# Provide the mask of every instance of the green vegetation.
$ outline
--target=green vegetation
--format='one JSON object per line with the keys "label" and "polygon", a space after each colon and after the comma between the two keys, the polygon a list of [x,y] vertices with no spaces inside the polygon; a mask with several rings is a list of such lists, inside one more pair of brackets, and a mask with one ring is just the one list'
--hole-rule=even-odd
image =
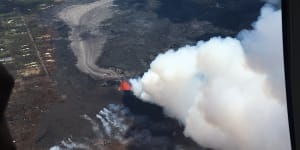
{"label": "green vegetation", "polygon": [[[22,13],[14,11],[7,13],[2,13],[0,16],[0,36],[1,34],[0,43],[0,63],[4,64],[10,71],[15,77],[21,77],[35,75],[43,75],[43,70],[41,67],[41,61],[40,57],[43,57],[51,63],[52,60],[51,55],[48,51],[52,49],[49,39],[52,36],[48,34],[48,30],[38,25],[35,19],[37,17],[33,14],[29,15],[20,14]],[[44,55],[43,56],[39,56],[38,52]],[[33,40],[29,37],[33,36]]]}
{"label": "green vegetation", "polygon": [[26,78],[43,75],[48,75],[48,69],[52,67],[55,60],[52,58],[53,54],[53,47],[51,43],[51,31],[46,27],[44,27],[38,24],[39,12],[45,9],[52,7],[56,3],[62,1],[58,0],[0,0],[0,63],[4,64],[11,73],[17,78]]}
{"label": "green vegetation", "polygon": [[54,3],[54,0],[1,0],[0,3],[0,13],[7,13],[13,11],[15,9],[17,9],[23,12],[25,12],[27,13],[31,11],[42,9]]}
{"label": "green vegetation", "polygon": [[[4,30],[0,30],[1,37],[2,37],[0,41],[0,60],[2,60],[2,63],[6,64],[10,64],[10,66],[13,66],[17,68],[21,68],[27,61],[24,60],[25,57],[22,58],[23,55],[27,55],[29,53],[27,52],[22,50],[21,46],[31,42],[28,40],[28,36],[25,29],[24,24],[24,23],[21,18],[19,15],[18,17],[16,13],[9,13],[6,15],[1,16],[0,23],[1,21],[1,28]],[[5,58],[9,58],[10,57],[14,59],[19,61],[7,60],[6,62]]]}

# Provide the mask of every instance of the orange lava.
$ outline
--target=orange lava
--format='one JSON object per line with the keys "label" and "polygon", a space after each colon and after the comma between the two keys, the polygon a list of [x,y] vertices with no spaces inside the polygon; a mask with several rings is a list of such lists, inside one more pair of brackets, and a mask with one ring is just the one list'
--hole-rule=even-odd
{"label": "orange lava", "polygon": [[120,91],[130,91],[131,90],[131,86],[129,82],[128,84],[128,81],[124,80],[122,80],[120,85],[119,88]]}

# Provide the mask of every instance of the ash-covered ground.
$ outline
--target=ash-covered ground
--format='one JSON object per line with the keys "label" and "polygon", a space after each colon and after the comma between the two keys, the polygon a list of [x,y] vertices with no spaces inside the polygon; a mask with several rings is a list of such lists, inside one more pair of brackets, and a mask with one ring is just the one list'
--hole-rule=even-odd
{"label": "ash-covered ground", "polygon": [[188,44],[194,44],[200,40],[206,40],[213,36],[234,36],[242,29],[250,28],[251,24],[257,17],[263,2],[259,0],[242,0],[238,1],[230,0],[91,0],[83,2],[79,0],[65,0],[62,4],[54,6],[41,14],[43,22],[56,32],[53,44],[56,49],[54,55],[56,62],[56,67],[50,76],[54,81],[63,102],[58,102],[48,107],[48,111],[40,117],[40,124],[37,128],[39,133],[35,137],[34,149],[84,149],[94,149],[121,150],[125,149],[136,150],[165,150],[200,150],[204,149],[182,134],[183,129],[177,121],[163,116],[156,119],[149,118],[149,115],[132,113],[130,109],[122,104],[122,93],[117,91],[118,79],[138,76],[148,69],[150,62],[160,53],[172,48],[178,48]]}

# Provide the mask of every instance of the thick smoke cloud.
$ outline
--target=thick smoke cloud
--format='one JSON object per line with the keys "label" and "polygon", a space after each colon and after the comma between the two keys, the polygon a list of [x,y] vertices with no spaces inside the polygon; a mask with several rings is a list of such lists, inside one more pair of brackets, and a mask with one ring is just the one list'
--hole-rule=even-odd
{"label": "thick smoke cloud", "polygon": [[275,11],[271,6],[267,5],[262,8],[261,15],[253,25],[254,30],[242,31],[237,38],[228,38],[214,37],[207,41],[200,41],[194,46],[187,46],[161,54],[151,63],[150,68],[140,79],[131,79],[132,89],[135,95],[148,102],[157,104],[163,107],[166,114],[179,120],[185,127],[184,134],[203,146],[223,150],[290,150],[290,143],[285,93],[283,67],[281,23],[281,10]]}
{"label": "thick smoke cloud", "polygon": [[283,52],[282,33],[281,14],[281,10],[275,11],[270,6],[266,6],[262,8],[261,15],[258,21],[253,24],[254,30],[245,30],[241,32],[237,37],[241,40],[242,46],[243,46],[248,60],[248,64],[257,71],[268,74],[268,81],[270,85],[269,91],[279,97],[279,99],[285,101],[285,91],[283,59]]}

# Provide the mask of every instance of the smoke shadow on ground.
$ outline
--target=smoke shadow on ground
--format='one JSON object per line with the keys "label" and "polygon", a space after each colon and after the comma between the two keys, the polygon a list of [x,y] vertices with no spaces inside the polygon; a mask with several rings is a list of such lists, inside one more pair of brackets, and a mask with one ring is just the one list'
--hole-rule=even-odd
{"label": "smoke shadow on ground", "polygon": [[131,142],[129,142],[127,148],[130,150],[158,150],[156,149],[165,150],[176,150],[180,149],[184,147],[193,150],[209,150],[199,146],[189,138],[185,137],[183,134],[184,127],[180,123],[174,119],[167,117],[163,112],[163,108],[155,104],[151,104],[140,100],[130,91],[125,91],[122,97],[122,101],[125,107],[128,108],[134,119],[133,124],[131,124],[129,128],[124,135],[124,139],[130,139]]}
{"label": "smoke shadow on ground", "polygon": [[128,107],[132,113],[139,115],[143,115],[147,116],[151,119],[155,121],[159,121],[165,119],[166,117],[163,113],[163,108],[157,105],[153,104],[147,103],[139,99],[130,91],[125,91],[123,92],[122,101],[124,105],[124,106]]}

